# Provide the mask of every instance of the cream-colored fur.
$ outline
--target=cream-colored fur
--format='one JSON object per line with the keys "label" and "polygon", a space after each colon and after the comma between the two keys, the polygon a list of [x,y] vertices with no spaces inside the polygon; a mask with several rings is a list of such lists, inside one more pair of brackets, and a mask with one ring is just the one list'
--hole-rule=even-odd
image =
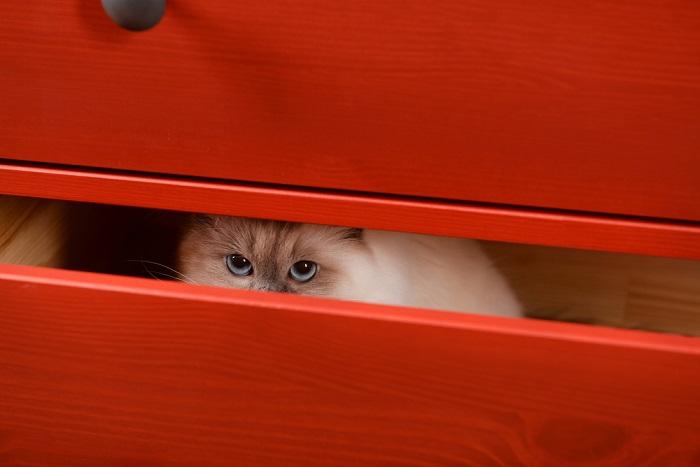
{"label": "cream-colored fur", "polygon": [[[287,223],[217,216],[197,216],[186,231],[179,248],[177,266],[183,280],[193,283],[324,296],[349,300],[505,316],[521,316],[521,307],[503,276],[496,270],[476,241],[396,232],[349,229],[338,227]],[[306,283],[295,282],[289,278],[289,266],[300,260],[316,262],[319,267],[317,275]],[[225,263],[226,256],[235,254],[247,258],[253,266],[253,274],[235,277],[229,272]]]}
{"label": "cream-colored fur", "polygon": [[521,316],[521,307],[506,281],[486,256],[476,241],[464,239],[440,237],[394,232],[366,230],[363,237],[367,249],[354,255],[347,282],[338,285],[337,298],[388,304],[421,307],[502,316]]}

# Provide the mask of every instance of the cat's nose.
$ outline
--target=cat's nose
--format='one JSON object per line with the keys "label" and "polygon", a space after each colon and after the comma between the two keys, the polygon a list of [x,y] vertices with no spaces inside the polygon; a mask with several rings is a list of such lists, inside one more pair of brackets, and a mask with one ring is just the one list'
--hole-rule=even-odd
{"label": "cat's nose", "polygon": [[267,282],[262,284],[255,284],[253,288],[264,291],[279,292],[287,292],[285,293],[291,292],[289,288],[286,283],[271,282]]}

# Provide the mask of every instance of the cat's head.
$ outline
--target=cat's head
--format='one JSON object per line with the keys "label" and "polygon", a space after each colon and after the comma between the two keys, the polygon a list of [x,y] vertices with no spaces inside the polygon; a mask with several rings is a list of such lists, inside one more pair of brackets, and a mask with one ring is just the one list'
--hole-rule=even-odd
{"label": "cat's head", "polygon": [[178,269],[187,280],[195,283],[240,288],[317,295],[337,295],[336,290],[350,273],[352,256],[363,249],[361,229],[219,216],[194,216],[181,241],[178,253]]}

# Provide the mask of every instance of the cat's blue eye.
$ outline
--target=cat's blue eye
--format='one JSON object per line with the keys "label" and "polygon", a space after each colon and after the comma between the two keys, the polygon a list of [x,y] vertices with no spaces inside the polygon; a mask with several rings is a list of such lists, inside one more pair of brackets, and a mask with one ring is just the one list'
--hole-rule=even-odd
{"label": "cat's blue eye", "polygon": [[302,260],[297,262],[292,265],[289,271],[289,277],[298,282],[306,282],[312,279],[316,274],[318,270],[318,266],[315,262],[311,261]]}
{"label": "cat's blue eye", "polygon": [[225,258],[227,268],[233,274],[239,276],[246,276],[252,274],[253,270],[253,265],[248,259],[241,255],[235,254],[229,255]]}

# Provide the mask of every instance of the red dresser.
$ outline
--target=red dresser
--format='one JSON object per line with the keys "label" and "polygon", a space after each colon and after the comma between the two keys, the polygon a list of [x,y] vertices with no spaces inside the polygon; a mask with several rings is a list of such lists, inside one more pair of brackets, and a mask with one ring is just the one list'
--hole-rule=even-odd
{"label": "red dresser", "polygon": [[[427,0],[286,1],[169,0],[163,20],[148,32],[129,32],[110,21],[98,0],[3,0],[0,9],[0,194],[333,224],[700,260],[700,4],[686,0],[601,1]],[[315,465],[628,465],[669,466],[700,465],[700,339],[572,324],[465,315],[193,286],[135,278],[0,264],[0,465],[92,466]]]}

